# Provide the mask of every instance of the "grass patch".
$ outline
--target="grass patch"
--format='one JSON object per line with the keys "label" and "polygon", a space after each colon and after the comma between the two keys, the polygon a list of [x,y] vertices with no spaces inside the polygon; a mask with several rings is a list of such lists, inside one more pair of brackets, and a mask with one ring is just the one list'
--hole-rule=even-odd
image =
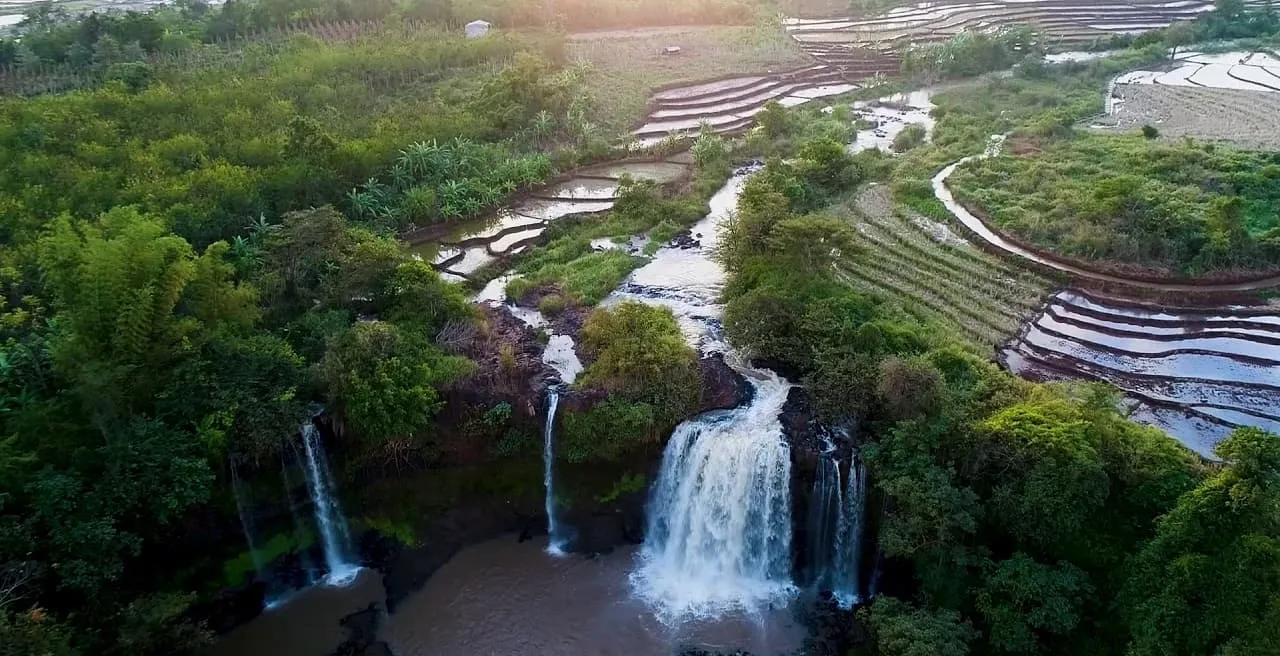
{"label": "grass patch", "polygon": [[[783,70],[812,63],[780,26],[770,21],[751,26],[692,26],[659,30],[643,30],[571,37],[568,46],[570,57],[589,65],[591,70],[586,83],[588,92],[596,104],[595,121],[610,135],[622,135],[645,115],[648,100],[654,87],[677,82],[691,82],[738,72],[744,75]],[[683,49],[678,55],[663,55],[662,49],[673,44]]]}

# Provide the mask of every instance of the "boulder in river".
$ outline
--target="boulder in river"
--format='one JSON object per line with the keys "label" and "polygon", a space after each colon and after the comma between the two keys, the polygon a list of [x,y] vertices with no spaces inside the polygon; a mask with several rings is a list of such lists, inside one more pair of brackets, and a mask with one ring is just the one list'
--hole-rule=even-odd
{"label": "boulder in river", "polygon": [[698,361],[701,384],[698,411],[703,412],[736,408],[749,403],[755,391],[745,378],[726,363],[721,354],[713,354]]}

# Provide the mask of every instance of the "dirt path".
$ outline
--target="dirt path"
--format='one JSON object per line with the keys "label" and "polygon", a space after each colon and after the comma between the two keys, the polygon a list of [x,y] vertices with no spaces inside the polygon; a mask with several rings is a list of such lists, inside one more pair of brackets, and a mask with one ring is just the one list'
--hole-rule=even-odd
{"label": "dirt path", "polygon": [[1109,129],[1136,130],[1147,124],[1158,129],[1162,137],[1179,138],[1186,136],[1204,140],[1223,141],[1244,147],[1269,150],[1280,149],[1280,93],[1173,86],[1120,84],[1115,86],[1115,93],[1120,99],[1115,114],[1098,119],[1095,124]]}

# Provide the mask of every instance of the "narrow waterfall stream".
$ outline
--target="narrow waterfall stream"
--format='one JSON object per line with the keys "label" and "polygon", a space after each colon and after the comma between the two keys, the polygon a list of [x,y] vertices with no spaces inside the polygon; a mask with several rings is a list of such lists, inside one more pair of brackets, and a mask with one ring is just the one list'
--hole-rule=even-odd
{"label": "narrow waterfall stream", "polygon": [[664,452],[661,470],[648,507],[648,528],[639,566],[631,578],[637,594],[654,606],[659,615],[671,618],[712,617],[735,611],[751,612],[786,603],[796,591],[790,576],[791,558],[790,457],[778,417],[791,385],[771,372],[760,371],[761,378],[751,380],[757,391],[750,405],[730,411],[709,413],[683,423],[675,430]]}
{"label": "narrow waterfall stream", "polygon": [[809,583],[818,590],[831,590],[835,584],[835,575],[838,564],[841,522],[844,514],[844,496],[841,484],[840,465],[835,453],[837,446],[829,439],[824,439],[825,451],[819,458],[810,500],[808,524]]}
{"label": "narrow waterfall stream", "polygon": [[241,525],[255,570],[255,579],[263,580],[265,573],[265,567],[256,537],[250,509],[244,497],[244,485],[239,475],[237,466],[233,457],[229,462],[231,472],[233,493],[235,499]]}
{"label": "narrow waterfall stream", "polygon": [[565,540],[561,533],[556,518],[554,483],[554,424],[559,401],[559,392],[556,387],[548,388],[546,418],[544,429],[544,448],[543,452],[544,468],[545,507],[547,516],[549,540],[548,545],[548,552],[554,555],[562,555]]}
{"label": "narrow waterfall stream", "polygon": [[332,478],[320,438],[319,430],[310,422],[306,422],[301,429],[306,459],[308,484],[314,506],[316,522],[327,567],[325,582],[330,585],[344,585],[350,582],[360,568],[349,560],[350,535],[346,520],[341,511],[333,489]]}
{"label": "narrow waterfall stream", "polygon": [[842,607],[851,607],[861,599],[860,575],[862,542],[864,528],[866,475],[864,462],[855,454],[850,464],[847,485],[844,489],[834,556],[835,567],[831,582],[831,589]]}

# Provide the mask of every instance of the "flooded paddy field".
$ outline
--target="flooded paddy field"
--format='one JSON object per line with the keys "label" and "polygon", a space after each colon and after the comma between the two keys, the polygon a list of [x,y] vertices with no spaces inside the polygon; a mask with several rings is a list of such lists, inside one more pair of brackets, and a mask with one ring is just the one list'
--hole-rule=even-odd
{"label": "flooded paddy field", "polygon": [[896,7],[870,18],[792,18],[786,20],[788,30],[805,48],[820,52],[831,52],[852,47],[888,51],[914,44],[941,42],[966,31],[1027,23],[1037,27],[1059,44],[1086,43],[1118,34],[1127,34],[1161,28],[1176,21],[1191,20],[1213,8],[1213,3],[1203,0],[1177,0],[1170,2],[1147,0],[1135,2],[1108,0],[1101,2],[1081,2],[1077,0],[999,0],[959,2],[926,2]]}
{"label": "flooded paddy field", "polygon": [[1001,362],[1013,372],[1032,379],[1083,378],[1104,381],[1122,390],[1141,407],[1135,418],[1159,426],[1202,455],[1210,456],[1212,446],[1234,427],[1249,426],[1280,432],[1280,309],[1226,307],[1215,310],[1153,308],[1071,289],[1053,294],[1043,308],[1000,353]]}

